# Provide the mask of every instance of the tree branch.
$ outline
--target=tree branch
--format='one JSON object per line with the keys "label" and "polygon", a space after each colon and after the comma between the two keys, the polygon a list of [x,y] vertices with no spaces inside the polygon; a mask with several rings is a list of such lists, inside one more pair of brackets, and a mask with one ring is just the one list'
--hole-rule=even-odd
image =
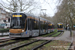
{"label": "tree branch", "polygon": [[8,6],[8,8],[4,6],[2,6],[4,5],[0,3],[0,5],[7,9],[11,11],[13,11],[11,7],[10,9]]}

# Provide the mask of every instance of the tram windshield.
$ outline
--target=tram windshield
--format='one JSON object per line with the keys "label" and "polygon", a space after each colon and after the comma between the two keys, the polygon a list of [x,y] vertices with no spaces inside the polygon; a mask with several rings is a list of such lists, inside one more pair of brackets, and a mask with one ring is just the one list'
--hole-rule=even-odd
{"label": "tram windshield", "polygon": [[57,24],[58,28],[63,28],[63,25],[58,25]]}
{"label": "tram windshield", "polygon": [[12,18],[11,21],[10,28],[24,28],[25,24],[25,19],[18,17],[14,18]]}
{"label": "tram windshield", "polygon": [[17,29],[24,29],[25,25],[26,15],[22,13],[13,13],[11,17],[10,28]]}
{"label": "tram windshield", "polygon": [[51,29],[55,27],[53,25],[49,27],[51,28]]}

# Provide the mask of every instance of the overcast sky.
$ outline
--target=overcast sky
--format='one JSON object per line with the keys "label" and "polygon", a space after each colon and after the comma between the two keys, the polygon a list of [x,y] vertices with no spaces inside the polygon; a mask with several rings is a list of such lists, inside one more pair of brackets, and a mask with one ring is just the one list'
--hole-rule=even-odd
{"label": "overcast sky", "polygon": [[[60,5],[59,2],[59,0],[35,0],[36,2],[40,4],[41,5],[36,5],[40,7],[40,8],[39,10],[38,8],[35,12],[35,10],[31,12],[38,14],[41,13],[46,13],[46,15],[51,17],[54,16],[54,15],[57,11],[57,6]],[[4,3],[8,3],[7,4],[9,3],[5,0],[3,0]],[[47,10],[42,10],[40,11],[40,9],[44,9],[45,9]],[[2,2],[1,0],[0,0],[1,4]],[[11,0],[7,0],[9,1]],[[7,5],[6,4],[6,6],[7,6]]]}

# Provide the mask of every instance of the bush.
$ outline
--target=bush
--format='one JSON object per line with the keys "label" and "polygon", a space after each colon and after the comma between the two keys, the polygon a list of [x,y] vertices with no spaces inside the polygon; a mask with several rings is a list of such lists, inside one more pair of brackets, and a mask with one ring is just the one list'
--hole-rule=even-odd
{"label": "bush", "polygon": [[10,31],[9,30],[9,28],[5,29],[0,29],[0,31],[1,33],[6,32]]}

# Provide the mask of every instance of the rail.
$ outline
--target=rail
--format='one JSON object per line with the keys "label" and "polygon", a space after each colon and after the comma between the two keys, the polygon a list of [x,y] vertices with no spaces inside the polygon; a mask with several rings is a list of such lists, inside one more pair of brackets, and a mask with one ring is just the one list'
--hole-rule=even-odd
{"label": "rail", "polygon": [[[35,50],[39,48],[48,43],[53,41],[54,38],[41,44],[33,48],[32,50]],[[56,37],[62,34],[62,31],[60,34],[56,36]]]}
{"label": "rail", "polygon": [[[19,48],[24,47],[24,46],[27,46],[35,42],[40,41],[40,40],[36,40],[32,42],[31,42],[18,46],[14,48],[11,48],[10,50],[19,50]],[[50,42],[53,40],[53,38],[50,40],[43,43],[40,45],[35,47],[35,48],[33,48],[35,50],[35,48],[38,48]],[[54,35],[55,33],[46,37],[48,37]],[[56,32],[57,33],[57,32]],[[59,34],[60,35],[60,34]]]}

